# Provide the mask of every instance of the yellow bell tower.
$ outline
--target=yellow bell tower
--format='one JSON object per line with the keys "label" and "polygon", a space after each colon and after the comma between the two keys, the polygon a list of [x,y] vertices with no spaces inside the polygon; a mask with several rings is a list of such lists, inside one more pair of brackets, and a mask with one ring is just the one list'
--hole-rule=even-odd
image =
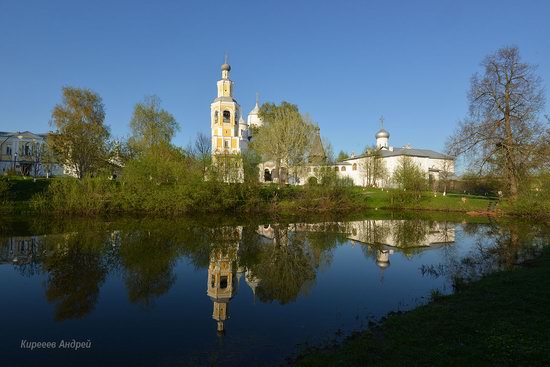
{"label": "yellow bell tower", "polygon": [[208,272],[207,294],[213,302],[213,309],[212,318],[217,322],[217,331],[220,335],[225,333],[225,326],[224,322],[229,318],[229,303],[236,293],[235,281],[236,279],[236,262],[238,259],[238,251],[242,228],[220,228],[217,239],[218,244],[211,251]]}
{"label": "yellow bell tower", "polygon": [[229,77],[231,67],[227,62],[227,56],[224,63],[221,67],[222,77],[217,83],[217,96],[211,104],[211,119],[212,141],[212,155],[229,154],[240,154],[243,148],[243,143],[246,133],[245,128],[239,126],[240,114],[240,106],[234,98],[233,93],[234,87],[233,82]]}

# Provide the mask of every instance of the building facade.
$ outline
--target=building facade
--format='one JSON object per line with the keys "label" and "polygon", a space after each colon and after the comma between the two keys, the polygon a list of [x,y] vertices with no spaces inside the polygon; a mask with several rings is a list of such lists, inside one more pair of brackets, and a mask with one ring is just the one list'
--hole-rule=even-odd
{"label": "building facade", "polygon": [[0,173],[4,175],[12,172],[19,175],[32,176],[48,176],[63,175],[63,167],[52,161],[51,155],[48,152],[48,147],[46,142],[47,134],[37,134],[27,131],[22,132],[0,132]]}
{"label": "building facade", "polygon": [[392,179],[394,173],[404,158],[409,159],[425,173],[426,177],[433,186],[437,181],[454,178],[455,168],[455,158],[429,149],[417,149],[407,145],[401,148],[391,146],[389,142],[390,134],[382,126],[375,136],[375,147],[360,155],[353,155],[348,158],[333,164],[312,164],[306,167],[304,175],[298,180],[297,184],[306,184],[311,177],[319,178],[321,170],[326,169],[334,170],[342,178],[349,178],[357,186],[372,186],[384,188],[390,188],[394,186]]}

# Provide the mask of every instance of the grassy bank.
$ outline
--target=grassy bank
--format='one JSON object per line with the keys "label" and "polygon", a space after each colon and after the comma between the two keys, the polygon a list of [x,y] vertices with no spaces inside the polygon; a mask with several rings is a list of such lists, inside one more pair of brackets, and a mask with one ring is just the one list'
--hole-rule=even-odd
{"label": "grassy bank", "polygon": [[456,212],[487,211],[493,199],[481,197],[424,193],[420,199],[410,201],[396,200],[398,191],[394,190],[367,189],[349,186],[339,182],[334,182],[330,185],[315,185],[279,187],[275,185],[266,185],[246,183],[240,184],[227,184],[211,181],[197,181],[172,185],[149,183],[151,184],[112,181],[105,178],[90,178],[81,180],[62,178],[48,180],[16,177],[1,180],[4,189],[0,194],[3,204],[3,211],[18,212],[37,211],[41,212],[90,215],[112,213],[139,213],[172,214],[204,212],[252,212],[275,213],[286,215],[301,213],[354,212],[371,209],[402,209]]}
{"label": "grassy bank", "polygon": [[345,341],[342,345],[326,349],[309,351],[296,361],[296,366],[317,366],[321,365],[340,366],[412,366],[421,365],[450,366],[483,365],[506,366],[537,366],[550,365],[550,275],[550,252],[547,247],[541,258],[510,271],[495,273],[469,285],[454,295],[438,297],[430,303],[407,313],[390,315],[368,331],[358,333]]}

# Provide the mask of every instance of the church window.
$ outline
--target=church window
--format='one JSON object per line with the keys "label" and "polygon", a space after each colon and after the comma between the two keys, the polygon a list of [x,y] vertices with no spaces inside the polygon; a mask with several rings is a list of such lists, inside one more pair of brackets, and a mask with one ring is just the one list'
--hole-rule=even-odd
{"label": "church window", "polygon": [[334,171],[337,171],[335,172],[339,171],[339,169],[337,165],[334,169]]}
{"label": "church window", "polygon": [[215,288],[215,284],[216,276],[213,274],[211,277],[211,288]]}
{"label": "church window", "polygon": [[224,143],[224,148],[228,149],[230,146],[229,147],[230,143],[229,145],[229,140],[225,140]]}
{"label": "church window", "polygon": [[344,166],[342,166],[341,170],[342,172],[346,171],[346,167]]}
{"label": "church window", "polygon": [[214,123],[217,124],[219,123],[219,111],[215,111],[214,118]]}
{"label": "church window", "polygon": [[355,171],[357,170],[357,165],[355,162],[352,166],[352,170]]}
{"label": "church window", "polygon": [[220,288],[222,289],[226,289],[228,286],[228,276],[221,276],[220,279]]}
{"label": "church window", "polygon": [[226,123],[230,123],[231,114],[230,111],[226,111],[228,110],[224,111],[223,112],[223,122]]}
{"label": "church window", "polygon": [[12,155],[12,151],[11,147],[8,146],[6,150],[6,154],[11,156]]}

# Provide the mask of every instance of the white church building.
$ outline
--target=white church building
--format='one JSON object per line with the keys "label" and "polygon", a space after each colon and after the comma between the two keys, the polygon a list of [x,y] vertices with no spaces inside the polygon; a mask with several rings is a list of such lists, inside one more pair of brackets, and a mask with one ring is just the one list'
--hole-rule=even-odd
{"label": "white church building", "polygon": [[408,158],[422,170],[426,174],[426,178],[433,182],[452,177],[455,170],[455,162],[454,157],[428,149],[422,149],[414,148],[409,145],[402,147],[394,147],[389,144],[390,133],[382,127],[375,135],[376,142],[375,149],[356,156],[352,156],[335,164],[333,169],[338,171],[341,177],[350,177],[353,181],[354,185],[361,186],[368,186],[369,184],[369,160],[378,159],[384,173],[381,177],[378,177],[370,184],[379,187],[392,187],[391,178],[403,158]]}

